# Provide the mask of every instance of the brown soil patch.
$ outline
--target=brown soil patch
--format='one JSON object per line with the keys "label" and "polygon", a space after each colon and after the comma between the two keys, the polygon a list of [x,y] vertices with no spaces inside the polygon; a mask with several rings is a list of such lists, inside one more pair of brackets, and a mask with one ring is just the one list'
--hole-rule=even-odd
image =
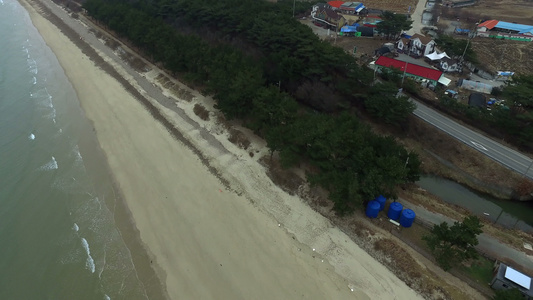
{"label": "brown soil patch", "polygon": [[358,47],[357,48],[355,56],[358,57],[364,56],[368,56],[372,57],[374,55],[374,51],[379,48],[385,43],[390,42],[386,40],[379,37],[357,37],[339,36],[337,39],[336,46],[342,48],[348,52],[353,53],[354,47]]}
{"label": "brown soil patch", "polygon": [[415,10],[418,0],[365,0],[364,5],[369,8],[374,9],[388,10],[394,12],[407,14],[410,5],[412,13]]}
{"label": "brown soil patch", "polygon": [[197,103],[197,104],[194,105],[193,112],[199,117],[203,120],[205,121],[209,120],[209,111],[202,105]]}
{"label": "brown soil patch", "polygon": [[523,0],[482,0],[473,6],[457,9],[460,14],[479,15],[483,19],[495,19],[508,22],[513,22],[533,25],[532,18],[533,20],[533,10],[531,1]]}
{"label": "brown soil patch", "polygon": [[[529,74],[533,68],[533,43],[507,40],[501,40],[489,38],[483,38],[479,37],[472,40],[473,49],[477,54],[480,66],[484,69],[492,73],[496,74],[497,71],[512,71],[524,74]],[[533,25],[533,21],[528,22]],[[529,10],[533,12],[533,8]]]}
{"label": "brown soil patch", "polygon": [[250,145],[251,143],[244,133],[234,128],[229,129],[229,135],[228,140],[232,143],[238,146],[243,149],[247,149]]}

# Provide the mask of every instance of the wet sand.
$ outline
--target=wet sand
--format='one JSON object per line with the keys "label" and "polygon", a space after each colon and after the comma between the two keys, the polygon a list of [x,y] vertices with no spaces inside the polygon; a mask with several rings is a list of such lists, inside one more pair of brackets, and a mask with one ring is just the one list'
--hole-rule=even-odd
{"label": "wet sand", "polygon": [[[88,119],[92,121],[100,145],[140,236],[140,240],[151,258],[152,266],[170,299],[422,299],[382,265],[362,250],[344,234],[295,196],[288,195],[271,183],[261,164],[230,144],[214,122],[201,124],[194,117],[191,104],[182,102],[176,104],[177,109],[169,109],[160,104],[164,96],[143,90],[109,57],[97,50],[117,71],[112,71],[106,63],[89,59],[82,51],[83,43],[75,43],[33,9],[27,7],[34,24],[56,55],[75,89]],[[195,93],[195,101],[210,101]],[[158,71],[153,71],[145,77],[154,79]],[[83,36],[85,41],[92,44],[90,36]],[[123,75],[122,79],[117,77],[117,72]]]}

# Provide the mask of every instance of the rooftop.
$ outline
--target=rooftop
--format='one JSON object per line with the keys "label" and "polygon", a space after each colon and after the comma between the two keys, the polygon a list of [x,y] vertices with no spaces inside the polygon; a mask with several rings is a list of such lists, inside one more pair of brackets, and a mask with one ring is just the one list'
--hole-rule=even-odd
{"label": "rooftop", "polygon": [[494,28],[497,28],[510,30],[517,31],[522,34],[525,33],[533,34],[533,25],[526,25],[507,22],[495,20],[488,20],[478,25],[478,27],[485,27],[490,30]]}
{"label": "rooftop", "polygon": [[427,45],[428,43],[432,41],[432,37],[428,36],[424,36],[420,34],[416,33],[410,38],[413,39],[418,38],[422,43],[423,45]]}
{"label": "rooftop", "polygon": [[[405,71],[406,73],[428,79],[438,81],[444,72],[430,68],[425,67],[414,64],[408,63],[398,60],[382,56],[381,56],[376,60],[375,64],[381,66],[390,68],[391,67],[399,69],[403,72]],[[405,70],[406,66],[408,68]]]}
{"label": "rooftop", "polygon": [[343,1],[331,1],[327,3],[332,7],[337,8],[338,8],[346,2]]}

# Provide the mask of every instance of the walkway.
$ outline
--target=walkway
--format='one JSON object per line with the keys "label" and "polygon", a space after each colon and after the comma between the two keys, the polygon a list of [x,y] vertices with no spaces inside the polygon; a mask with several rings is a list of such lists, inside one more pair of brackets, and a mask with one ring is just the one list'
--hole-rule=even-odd
{"label": "walkway", "polygon": [[[526,269],[531,273],[533,273],[533,257],[521,251],[515,249],[506,244],[504,244],[495,238],[484,233],[483,233],[478,236],[479,245],[475,248],[480,252],[485,253],[489,256],[498,259],[506,259],[511,260]],[[420,206],[411,203],[404,199],[400,199],[401,203],[406,207],[410,208],[416,213],[416,217],[431,224],[439,224],[446,221],[450,226],[456,221],[444,215],[432,212]]]}

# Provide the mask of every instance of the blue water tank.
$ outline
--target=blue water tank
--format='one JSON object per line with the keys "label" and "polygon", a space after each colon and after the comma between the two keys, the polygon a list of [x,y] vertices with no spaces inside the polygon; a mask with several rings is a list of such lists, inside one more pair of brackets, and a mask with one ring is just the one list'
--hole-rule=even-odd
{"label": "blue water tank", "polygon": [[380,210],[380,204],[376,201],[370,201],[367,206],[366,211],[366,215],[370,218],[375,218],[377,217]]}
{"label": "blue water tank", "polygon": [[400,216],[400,225],[406,228],[411,227],[413,222],[415,218],[415,212],[410,209],[407,209],[403,210]]}
{"label": "blue water tank", "polygon": [[397,202],[392,202],[389,207],[387,216],[389,217],[387,218],[394,220],[398,220],[400,217],[403,207],[403,206],[401,203]]}
{"label": "blue water tank", "polygon": [[380,211],[384,209],[386,201],[386,198],[383,196],[382,195],[378,196],[375,200],[376,201],[380,204]]}

